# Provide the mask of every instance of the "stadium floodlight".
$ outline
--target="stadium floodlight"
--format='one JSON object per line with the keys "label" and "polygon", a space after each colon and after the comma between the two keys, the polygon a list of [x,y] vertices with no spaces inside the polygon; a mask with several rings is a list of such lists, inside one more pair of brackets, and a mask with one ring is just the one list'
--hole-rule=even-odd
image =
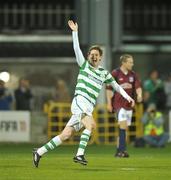
{"label": "stadium floodlight", "polygon": [[5,71],[4,71],[0,73],[0,80],[3,80],[4,82],[8,82],[10,78],[10,76],[9,72]]}

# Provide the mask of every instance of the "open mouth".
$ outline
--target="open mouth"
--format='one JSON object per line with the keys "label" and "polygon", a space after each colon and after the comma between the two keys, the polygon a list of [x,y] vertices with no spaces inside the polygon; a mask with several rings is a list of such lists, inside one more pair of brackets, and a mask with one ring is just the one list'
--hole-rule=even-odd
{"label": "open mouth", "polygon": [[91,60],[95,63],[98,61],[95,59]]}

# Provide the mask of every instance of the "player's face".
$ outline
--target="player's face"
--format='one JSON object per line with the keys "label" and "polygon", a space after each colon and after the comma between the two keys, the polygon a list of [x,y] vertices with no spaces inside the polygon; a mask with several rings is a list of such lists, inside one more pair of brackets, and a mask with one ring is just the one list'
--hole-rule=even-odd
{"label": "player's face", "polygon": [[92,49],[88,55],[88,59],[91,65],[96,68],[100,65],[101,59],[102,58],[98,50]]}
{"label": "player's face", "polygon": [[134,63],[133,58],[128,58],[126,62],[124,62],[124,65],[127,70],[132,70],[132,69],[134,65]]}

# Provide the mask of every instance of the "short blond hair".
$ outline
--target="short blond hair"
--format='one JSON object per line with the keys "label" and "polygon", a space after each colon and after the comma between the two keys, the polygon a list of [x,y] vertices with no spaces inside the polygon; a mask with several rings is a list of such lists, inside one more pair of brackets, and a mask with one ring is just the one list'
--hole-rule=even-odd
{"label": "short blond hair", "polygon": [[133,58],[133,56],[129,54],[124,54],[120,56],[120,61],[121,63],[126,62],[127,62],[128,57],[129,58]]}

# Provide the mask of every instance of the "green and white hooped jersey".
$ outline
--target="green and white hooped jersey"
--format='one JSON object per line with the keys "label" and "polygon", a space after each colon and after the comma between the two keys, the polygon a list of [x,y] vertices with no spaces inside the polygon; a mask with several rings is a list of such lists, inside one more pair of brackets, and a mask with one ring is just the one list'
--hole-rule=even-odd
{"label": "green and white hooped jersey", "polygon": [[105,70],[101,67],[97,68],[99,69],[95,69],[89,64],[88,60],[87,62],[86,60],[80,68],[79,74],[77,79],[77,83],[75,91],[75,95],[80,95],[84,97],[90,102],[94,105],[96,104],[96,101],[102,87],[104,83],[110,83],[114,81],[114,79],[110,73],[106,70]]}

